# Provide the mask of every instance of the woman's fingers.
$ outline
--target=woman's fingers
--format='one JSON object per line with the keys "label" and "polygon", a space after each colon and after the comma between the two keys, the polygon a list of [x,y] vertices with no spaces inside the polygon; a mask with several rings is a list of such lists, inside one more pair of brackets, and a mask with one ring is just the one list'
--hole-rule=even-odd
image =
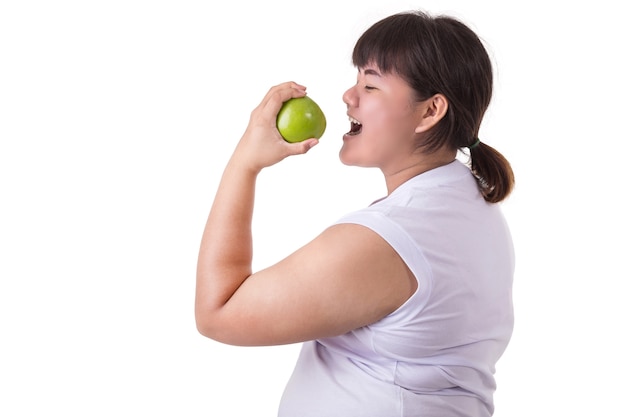
{"label": "woman's fingers", "polygon": [[287,82],[272,87],[251,114],[249,124],[236,149],[234,157],[247,167],[257,171],[274,164],[289,156],[294,155],[304,154],[319,142],[314,138],[298,143],[289,143],[282,138],[276,126],[277,115],[284,102],[292,98],[306,96],[306,87],[294,82]]}
{"label": "woman's fingers", "polygon": [[303,154],[307,152],[313,147],[319,143],[319,140],[315,138],[311,138],[304,141],[295,143],[291,143],[285,142],[289,151],[289,156],[298,155]]}
{"label": "woman's fingers", "polygon": [[275,125],[275,119],[283,104],[285,102],[292,98],[301,97],[306,96],[306,87],[294,82],[286,82],[275,86],[270,89],[258,107],[261,112],[271,118],[272,121]]}

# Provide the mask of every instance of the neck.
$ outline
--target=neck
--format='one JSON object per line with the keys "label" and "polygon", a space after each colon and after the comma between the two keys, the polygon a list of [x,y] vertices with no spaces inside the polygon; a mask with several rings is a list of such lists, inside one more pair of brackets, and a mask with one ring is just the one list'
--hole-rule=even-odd
{"label": "neck", "polygon": [[388,194],[390,194],[402,184],[412,178],[423,173],[448,164],[454,161],[456,157],[456,151],[441,150],[431,154],[415,154],[411,159],[400,165],[390,169],[383,169]]}

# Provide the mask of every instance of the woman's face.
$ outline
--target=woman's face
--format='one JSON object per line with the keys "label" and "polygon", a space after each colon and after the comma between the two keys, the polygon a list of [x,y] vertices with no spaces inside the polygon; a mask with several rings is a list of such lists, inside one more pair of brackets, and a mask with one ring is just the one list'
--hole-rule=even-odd
{"label": "woman's face", "polygon": [[374,65],[359,68],[356,84],[344,93],[343,100],[347,105],[347,113],[351,122],[351,130],[343,136],[343,146],[340,152],[340,159],[344,164],[368,167],[379,167],[386,173],[402,167],[403,162],[412,155],[415,149],[416,134],[415,130],[425,110],[425,105],[415,100],[414,91],[404,79],[394,73],[384,74]]}

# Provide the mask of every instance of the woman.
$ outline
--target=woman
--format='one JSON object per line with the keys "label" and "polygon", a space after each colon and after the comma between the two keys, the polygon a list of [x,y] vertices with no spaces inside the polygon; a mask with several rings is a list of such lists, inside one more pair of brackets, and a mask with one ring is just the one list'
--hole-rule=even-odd
{"label": "woman", "polygon": [[[305,153],[319,142],[314,138],[293,145],[283,141],[275,126],[276,114],[285,100],[306,95],[304,86],[291,82],[273,87],[254,111],[245,132],[226,167],[202,239],[197,272],[196,319],[199,332],[212,339],[235,345],[273,345],[303,342],[302,351],[282,399],[279,413],[280,417],[327,416],[391,417],[396,416],[488,416],[493,413],[494,367],[510,339],[513,322],[511,295],[513,268],[513,250],[507,226],[496,203],[507,197],[513,185],[513,172],[502,155],[478,139],[479,126],[492,94],[492,72],[489,57],[477,36],[463,24],[449,17],[431,17],[423,13],[403,13],[383,19],[365,32],[354,47],[353,61],[358,71],[356,84],[343,94],[351,129],[344,135],[340,158],[344,164],[381,169],[389,195],[364,209],[343,217],[306,245],[271,267],[253,274],[251,224],[256,178],[261,170],[289,156]],[[471,168],[456,160],[457,150],[469,147]]]}

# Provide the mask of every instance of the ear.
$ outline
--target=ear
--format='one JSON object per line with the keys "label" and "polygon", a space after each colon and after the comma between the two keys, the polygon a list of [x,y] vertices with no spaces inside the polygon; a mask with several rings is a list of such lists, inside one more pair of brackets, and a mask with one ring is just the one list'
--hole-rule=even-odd
{"label": "ear", "polygon": [[438,93],[429,98],[420,105],[420,119],[418,120],[418,124],[415,130],[416,133],[423,133],[430,129],[435,125],[446,115],[448,108],[448,99],[443,95]]}

